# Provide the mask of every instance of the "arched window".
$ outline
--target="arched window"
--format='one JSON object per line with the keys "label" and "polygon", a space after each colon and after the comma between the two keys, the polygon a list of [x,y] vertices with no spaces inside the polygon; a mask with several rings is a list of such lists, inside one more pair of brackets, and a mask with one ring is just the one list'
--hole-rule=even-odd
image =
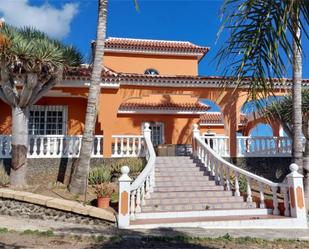
{"label": "arched window", "polygon": [[146,69],[144,73],[144,74],[149,75],[159,75],[159,73],[156,69],[150,68],[148,69]]}

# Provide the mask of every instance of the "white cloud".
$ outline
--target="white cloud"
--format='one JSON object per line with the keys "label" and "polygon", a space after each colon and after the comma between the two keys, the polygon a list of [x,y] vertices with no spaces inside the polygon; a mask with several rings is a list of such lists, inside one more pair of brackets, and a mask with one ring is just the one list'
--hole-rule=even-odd
{"label": "white cloud", "polygon": [[68,3],[63,5],[61,9],[56,8],[47,3],[40,6],[36,6],[30,5],[29,0],[0,0],[0,18],[2,15],[7,23],[18,27],[31,26],[42,31],[55,38],[64,38],[70,31],[70,26],[72,21],[74,17],[78,11],[78,4]]}

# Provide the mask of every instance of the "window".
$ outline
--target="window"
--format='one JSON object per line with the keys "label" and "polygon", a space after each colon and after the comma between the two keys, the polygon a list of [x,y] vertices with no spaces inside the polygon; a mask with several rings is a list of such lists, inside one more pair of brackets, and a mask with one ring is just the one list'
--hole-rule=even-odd
{"label": "window", "polygon": [[144,73],[144,74],[149,75],[159,75],[159,72],[155,69],[149,68],[151,69],[146,69]]}
{"label": "window", "polygon": [[[164,144],[164,123],[160,122],[149,122],[151,131],[151,139],[154,146],[156,146],[160,144]],[[144,128],[144,123],[143,126]]]}
{"label": "window", "polygon": [[62,135],[66,134],[66,120],[67,106],[53,106],[35,105],[30,108],[29,115],[29,135]]}

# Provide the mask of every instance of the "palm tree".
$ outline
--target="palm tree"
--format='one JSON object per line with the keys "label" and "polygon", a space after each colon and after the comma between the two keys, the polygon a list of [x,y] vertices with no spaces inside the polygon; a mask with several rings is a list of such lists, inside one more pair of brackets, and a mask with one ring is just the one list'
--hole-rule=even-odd
{"label": "palm tree", "polygon": [[[248,99],[255,100],[262,98],[265,99],[274,94],[274,82],[280,80],[283,84],[283,79],[287,74],[286,60],[293,65],[293,85],[292,89],[293,103],[293,146],[292,153],[294,162],[302,167],[302,155],[301,132],[302,117],[301,112],[301,78],[302,72],[301,63],[301,43],[300,30],[308,37],[307,29],[309,22],[309,1],[305,0],[225,0],[223,5],[222,12],[225,18],[221,29],[219,33],[226,28],[230,33],[229,38],[219,51],[217,55],[218,61],[218,65],[224,64],[224,74],[235,77],[235,81],[226,81],[225,84],[231,84],[237,87],[244,86],[248,87]],[[290,35],[293,41],[292,46],[289,40]],[[247,86],[248,77],[251,83]],[[261,102],[256,101],[257,105]]]}
{"label": "palm tree", "polygon": [[[80,154],[79,158],[73,163],[73,171],[69,187],[69,191],[74,194],[82,194],[86,193],[88,174],[89,176],[91,154],[93,145],[95,124],[96,121],[99,103],[100,87],[102,67],[104,64],[104,53],[106,33],[107,7],[107,0],[98,0],[98,12],[97,31],[97,35],[95,45],[94,58],[91,78],[91,82],[89,90],[86,114],[85,125]],[[138,9],[138,0],[134,0],[134,4],[137,11]]]}
{"label": "palm tree", "polygon": [[74,194],[81,194],[85,193],[87,186],[87,181],[89,173],[90,165],[90,160],[93,144],[94,136],[94,132],[98,109],[100,92],[101,75],[102,69],[105,43],[106,31],[107,5],[107,0],[99,0],[98,11],[97,34],[95,48],[93,65],[91,78],[91,82],[89,90],[85,121],[85,125],[80,154],[79,158],[74,162],[73,167],[73,171],[69,188],[70,192]]}
{"label": "palm tree", "polygon": [[10,174],[10,183],[14,186],[21,186],[26,185],[27,153],[28,143],[28,116],[29,108],[34,104],[50,89],[58,82],[67,66],[78,66],[81,62],[81,55],[71,46],[67,46],[59,42],[48,37],[43,33],[31,28],[16,28],[3,24],[0,27],[0,99],[12,107],[12,158]]}
{"label": "palm tree", "polygon": [[[277,120],[283,128],[286,134],[291,138],[293,137],[292,112],[293,114],[293,98],[291,94],[286,96],[282,99],[278,101],[274,101],[274,102],[266,106],[264,112],[270,120]],[[304,179],[305,193],[309,194],[309,173],[308,175],[309,169],[309,90],[302,90],[302,118],[303,120],[302,129],[305,139],[305,149],[303,153],[303,164],[304,174],[305,178]]]}

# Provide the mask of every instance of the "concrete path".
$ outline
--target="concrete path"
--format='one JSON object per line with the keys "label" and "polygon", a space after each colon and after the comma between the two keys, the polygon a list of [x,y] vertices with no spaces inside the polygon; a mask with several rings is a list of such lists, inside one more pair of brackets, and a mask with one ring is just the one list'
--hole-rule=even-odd
{"label": "concrete path", "polygon": [[43,231],[52,230],[55,234],[62,235],[93,236],[105,236],[103,237],[121,236],[124,238],[139,238],[143,236],[151,236],[170,237],[183,236],[207,238],[215,238],[223,236],[228,233],[231,236],[236,238],[250,236],[248,237],[260,238],[268,240],[281,239],[290,239],[309,240],[309,229],[295,230],[288,230],[284,229],[280,230],[266,230],[262,229],[250,230],[219,230],[213,229],[209,230],[194,228],[176,228],[170,229],[164,228],[160,229],[138,230],[119,230],[115,227],[107,225],[106,226],[88,225],[81,225],[69,223],[51,221],[49,220],[36,220],[17,217],[5,216],[0,216],[0,228],[8,228],[6,229],[22,232],[29,229]]}

